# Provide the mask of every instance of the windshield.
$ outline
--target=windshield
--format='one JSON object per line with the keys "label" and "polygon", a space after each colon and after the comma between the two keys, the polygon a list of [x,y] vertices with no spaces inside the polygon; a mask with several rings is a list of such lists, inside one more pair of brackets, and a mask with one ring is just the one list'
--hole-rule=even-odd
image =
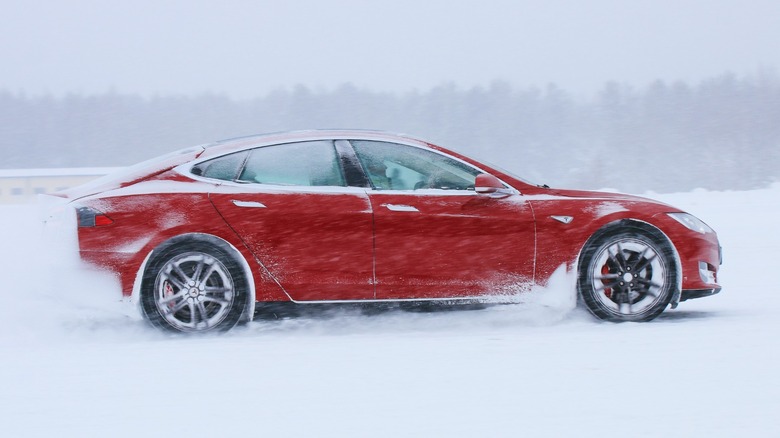
{"label": "windshield", "polygon": [[490,167],[511,177],[529,185],[542,187],[544,186],[530,181],[525,178],[519,176],[513,172],[506,169],[487,160],[484,160],[480,158],[475,158],[480,162]]}

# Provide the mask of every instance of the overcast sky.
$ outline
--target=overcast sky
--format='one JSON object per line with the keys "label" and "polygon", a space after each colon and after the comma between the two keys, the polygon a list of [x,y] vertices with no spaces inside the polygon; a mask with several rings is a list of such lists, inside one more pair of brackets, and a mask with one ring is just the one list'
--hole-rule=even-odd
{"label": "overcast sky", "polygon": [[656,79],[696,81],[731,71],[739,76],[780,68],[780,0],[590,0],[586,1],[396,0],[177,1],[155,0],[112,1],[108,0],[17,1],[0,0],[0,90],[31,94],[102,93],[110,90],[148,95],[223,93],[235,98],[250,98],[301,83],[314,89],[331,89],[346,82],[374,91],[423,91],[448,82],[464,88],[488,85],[494,79],[504,80],[519,88],[555,84],[574,93],[591,94],[611,79],[641,87]]}

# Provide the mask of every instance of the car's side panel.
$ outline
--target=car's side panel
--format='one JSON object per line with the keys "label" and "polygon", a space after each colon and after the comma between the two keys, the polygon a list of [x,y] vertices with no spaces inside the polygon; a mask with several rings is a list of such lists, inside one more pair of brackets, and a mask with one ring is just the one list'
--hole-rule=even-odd
{"label": "car's side panel", "polygon": [[612,222],[623,219],[629,219],[645,222],[657,228],[669,238],[679,255],[682,271],[682,289],[699,289],[718,288],[719,284],[703,282],[699,274],[699,261],[709,263],[716,273],[719,262],[719,250],[716,234],[702,235],[689,230],[659,211],[671,208],[660,208],[657,203],[615,199],[614,196],[599,198],[595,193],[592,198],[584,197],[550,196],[545,195],[529,197],[536,213],[538,236],[538,257],[536,274],[542,283],[562,264],[572,267],[576,262],[580,251],[590,237],[599,229]]}
{"label": "car's side panel", "polygon": [[236,235],[220,217],[204,193],[154,193],[122,195],[120,191],[116,196],[109,196],[97,199],[86,199],[78,201],[78,205],[92,207],[104,213],[114,221],[109,225],[90,227],[80,227],[78,234],[81,257],[88,262],[118,274],[123,294],[128,296],[132,293],[138,272],[149,253],[170,238],[184,234],[193,233],[209,234],[228,242],[240,252],[254,274],[257,299],[272,301],[290,300],[258,263]]}
{"label": "car's side panel", "polygon": [[371,191],[370,196],[375,215],[377,299],[410,299],[460,297],[490,294],[513,293],[533,282],[534,248],[534,230],[533,213],[529,205],[516,195],[500,199],[474,193],[450,194],[440,190],[424,190],[412,192]]}
{"label": "car's side panel", "polygon": [[220,213],[293,300],[300,301],[327,300],[357,300],[374,298],[372,242],[373,226],[371,205],[365,192],[360,189],[331,187],[323,189],[292,187],[288,189],[268,189],[265,185],[254,184],[235,187],[226,186],[209,196]]}
{"label": "car's side panel", "polygon": [[544,284],[553,272],[562,265],[566,265],[570,270],[574,267],[580,252],[587,240],[600,228],[613,220],[621,218],[621,212],[628,213],[628,209],[618,202],[608,200],[590,199],[582,199],[543,195],[539,196],[527,196],[536,213],[537,225],[537,243],[538,247],[536,272],[537,282]]}
{"label": "car's side panel", "polygon": [[654,209],[644,212],[640,202],[593,197],[541,196],[530,196],[529,198],[537,215],[538,243],[539,252],[537,267],[537,276],[542,279],[550,276],[562,263],[573,268],[581,250],[589,238],[599,229],[611,222],[622,219],[633,219],[649,223]]}

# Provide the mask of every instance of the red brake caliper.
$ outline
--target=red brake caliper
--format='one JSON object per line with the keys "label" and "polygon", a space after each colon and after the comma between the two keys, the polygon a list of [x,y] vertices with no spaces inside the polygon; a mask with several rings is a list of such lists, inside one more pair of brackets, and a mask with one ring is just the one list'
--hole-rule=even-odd
{"label": "red brake caliper", "polygon": [[[610,273],[607,264],[604,264],[601,269],[602,276]],[[611,288],[605,288],[604,291],[606,297],[611,298],[611,294],[612,292]]]}
{"label": "red brake caliper", "polygon": [[[167,298],[174,295],[175,292],[174,292],[173,288],[170,283],[166,280],[163,285],[165,298]],[[175,306],[175,302],[172,301],[168,303],[168,307],[171,309]]]}

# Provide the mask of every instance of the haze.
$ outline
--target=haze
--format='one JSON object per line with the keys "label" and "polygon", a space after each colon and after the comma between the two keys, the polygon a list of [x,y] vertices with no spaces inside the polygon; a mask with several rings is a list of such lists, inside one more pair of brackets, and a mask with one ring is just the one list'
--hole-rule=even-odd
{"label": "haze", "polygon": [[424,91],[445,83],[465,88],[483,86],[498,78],[517,87],[556,85],[576,94],[591,95],[611,79],[641,87],[657,79],[693,81],[728,72],[740,75],[775,69],[780,63],[780,2],[769,0],[733,1],[660,0],[618,1],[427,1],[411,0],[375,1],[154,1],[114,2],[74,0],[66,2],[0,1],[3,19],[0,28],[0,89],[34,95],[97,94],[112,91],[150,96],[157,95],[218,93],[237,99],[258,97],[277,89],[303,85],[315,89],[331,89],[347,82],[368,90],[393,92]]}

